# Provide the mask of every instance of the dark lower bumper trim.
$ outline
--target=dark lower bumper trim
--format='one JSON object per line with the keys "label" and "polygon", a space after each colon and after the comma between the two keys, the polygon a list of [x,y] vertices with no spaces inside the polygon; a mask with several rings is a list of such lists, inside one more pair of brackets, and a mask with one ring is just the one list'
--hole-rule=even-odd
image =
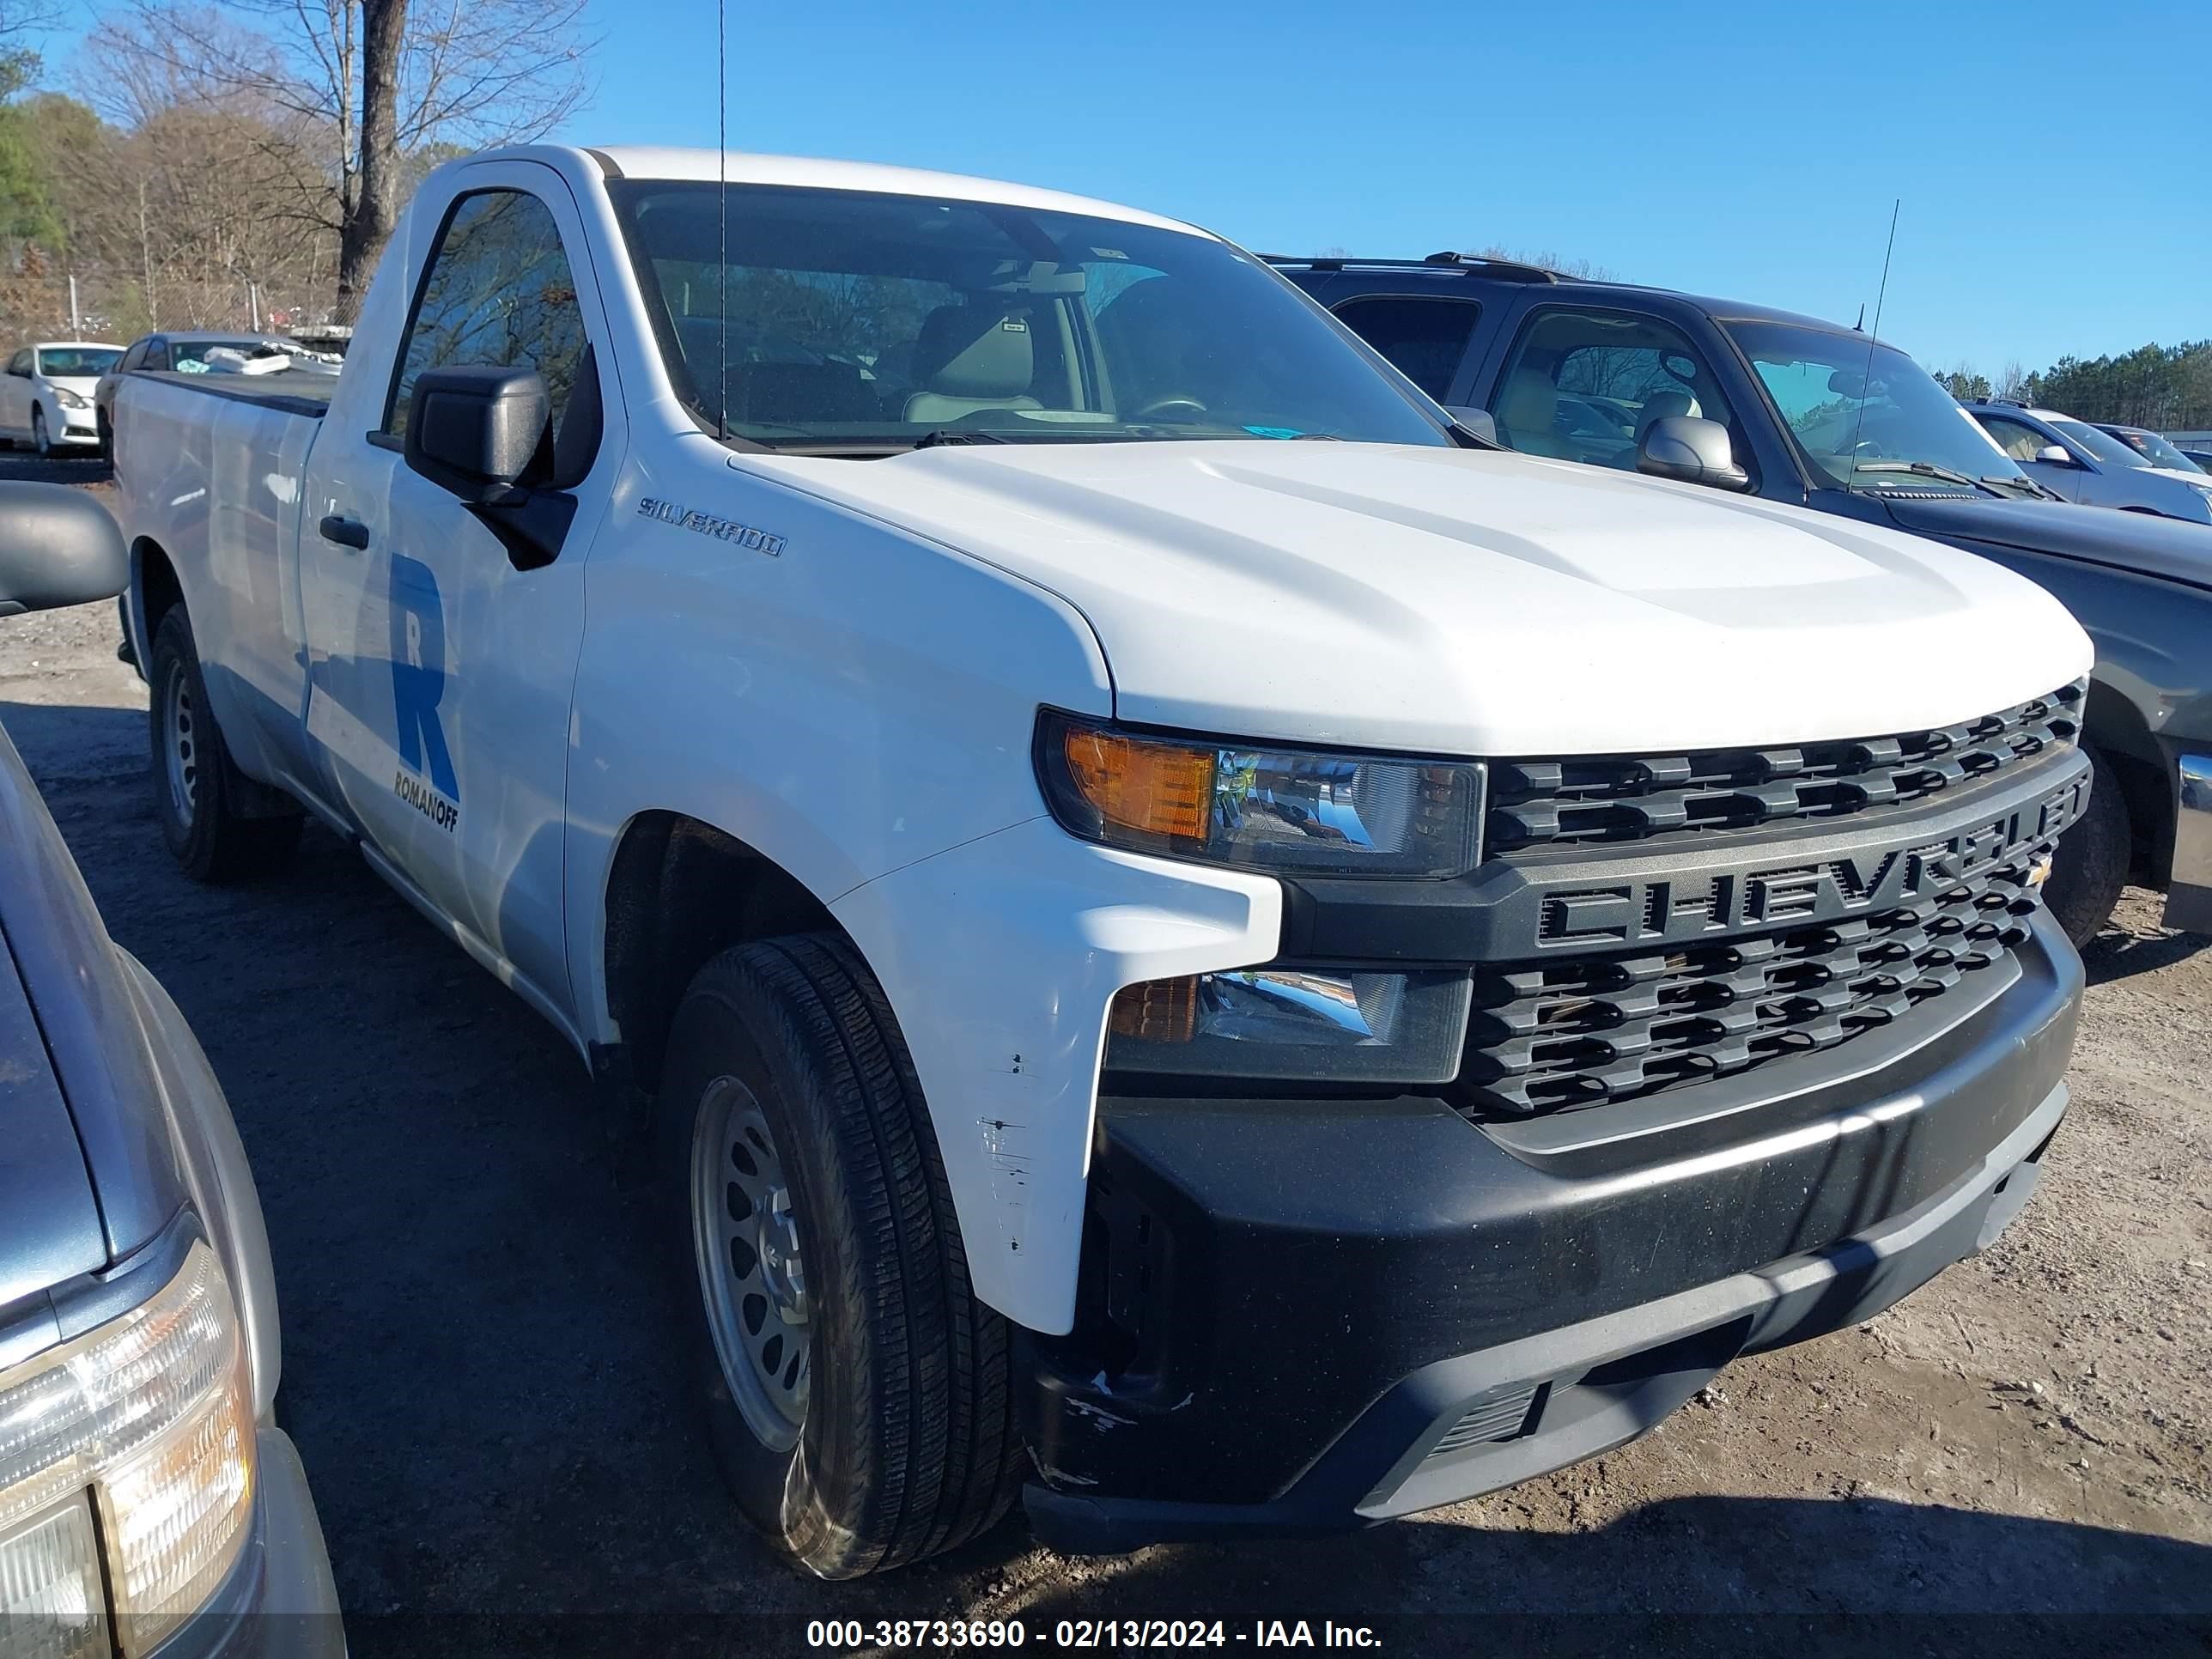
{"label": "dark lower bumper trim", "polygon": [[[1875,1230],[1652,1303],[1424,1367],[1389,1390],[1279,1498],[1249,1504],[1152,1502],[1028,1486],[1024,1500],[1040,1540],[1069,1553],[1119,1553],[1173,1540],[1237,1534],[1290,1535],[1340,1532],[1489,1492],[1606,1451],[1650,1430],[1736,1356],[1802,1340],[1869,1317],[1990,1243],[2023,1206],[2039,1179],[2040,1158],[2067,1109],[2066,1090],[2058,1085],[1980,1162],[1942,1192]],[[1491,1403],[1525,1398],[1530,1402],[1518,1433],[1437,1452],[1458,1425]]]}

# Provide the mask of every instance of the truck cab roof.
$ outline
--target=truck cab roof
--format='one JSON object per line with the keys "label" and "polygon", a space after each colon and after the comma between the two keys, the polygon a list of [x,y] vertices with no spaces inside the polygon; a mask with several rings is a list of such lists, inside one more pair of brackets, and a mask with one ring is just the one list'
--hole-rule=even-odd
{"label": "truck cab roof", "polygon": [[[945,198],[1108,218],[1212,237],[1192,225],[1109,202],[998,180],[882,164],[695,148],[619,146],[586,148],[580,152],[607,177],[702,182],[708,181]],[[520,157],[541,156],[547,147],[526,146],[511,152]],[[510,152],[494,151],[471,160],[496,159]]]}

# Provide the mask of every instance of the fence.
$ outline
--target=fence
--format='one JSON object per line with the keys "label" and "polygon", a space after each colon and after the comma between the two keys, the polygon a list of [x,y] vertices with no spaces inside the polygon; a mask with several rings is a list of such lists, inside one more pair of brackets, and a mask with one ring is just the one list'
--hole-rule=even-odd
{"label": "fence", "polygon": [[239,278],[184,279],[157,275],[154,281],[99,268],[73,272],[39,269],[34,260],[32,270],[0,272],[0,349],[40,339],[83,338],[124,343],[157,329],[235,329],[244,332],[274,331],[339,322],[328,284],[264,285]]}

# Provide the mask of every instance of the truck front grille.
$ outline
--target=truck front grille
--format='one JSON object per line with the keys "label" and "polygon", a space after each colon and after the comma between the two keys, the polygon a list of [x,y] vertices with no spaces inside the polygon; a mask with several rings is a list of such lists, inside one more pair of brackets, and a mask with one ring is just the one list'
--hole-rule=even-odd
{"label": "truck front grille", "polygon": [[1903,811],[1947,788],[1985,777],[2077,738],[2086,687],[2078,682],[2023,704],[1955,726],[1850,741],[1650,756],[1492,762],[1484,847],[1485,857],[1563,845],[1646,841],[1760,825],[1781,820]]}
{"label": "truck front grille", "polygon": [[1522,1115],[1623,1100],[1742,1071],[1775,1059],[1830,1048],[1896,1019],[1996,962],[2026,939],[2040,895],[2034,872],[2055,845],[2056,836],[2023,845],[1921,900],[1874,914],[1721,941],[1595,958],[1486,964],[1478,968],[1462,1081],[1471,1086],[1474,1113]]}

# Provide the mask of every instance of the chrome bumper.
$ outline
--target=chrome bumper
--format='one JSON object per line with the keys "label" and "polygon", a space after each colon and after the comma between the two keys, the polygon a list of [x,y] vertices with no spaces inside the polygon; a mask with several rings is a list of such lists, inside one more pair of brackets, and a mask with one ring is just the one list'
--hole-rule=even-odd
{"label": "chrome bumper", "polygon": [[2167,927],[2187,932],[2212,933],[2212,755],[2183,753],[2177,757],[2177,806],[2170,884],[2164,920]]}

